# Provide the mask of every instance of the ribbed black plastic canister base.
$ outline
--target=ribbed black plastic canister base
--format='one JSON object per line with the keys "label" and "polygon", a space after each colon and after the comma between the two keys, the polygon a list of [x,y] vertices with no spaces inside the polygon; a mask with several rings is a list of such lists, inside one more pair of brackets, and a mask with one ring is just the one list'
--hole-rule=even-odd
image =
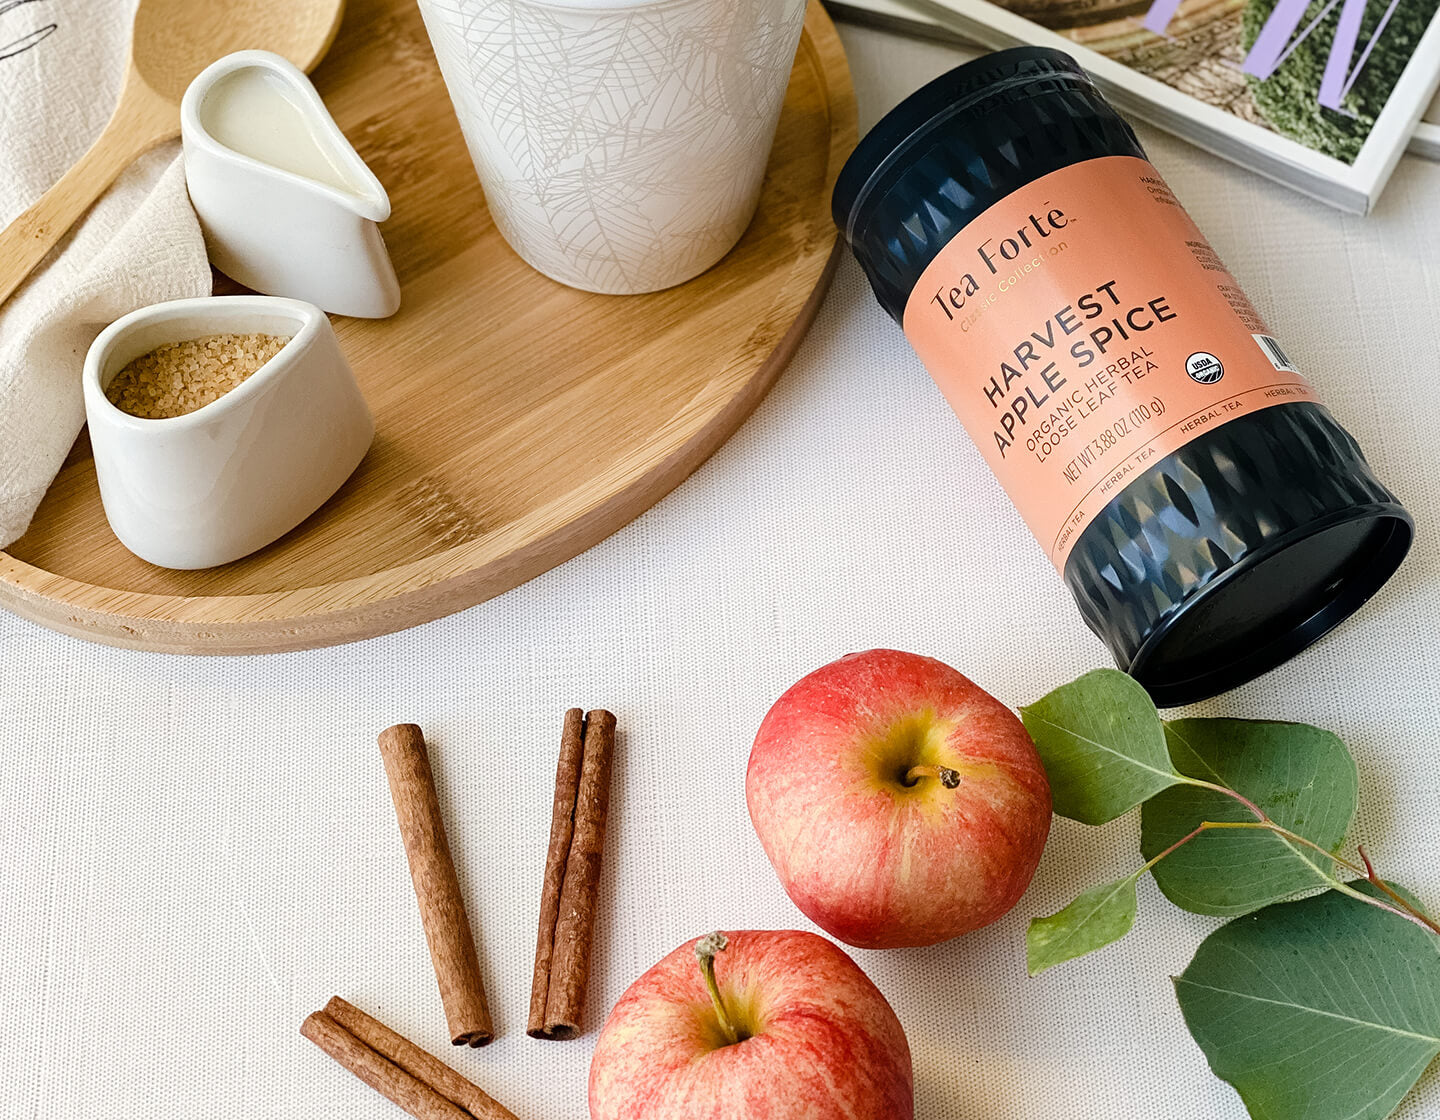
{"label": "ribbed black plastic canister base", "polygon": [[1290,402],[1228,422],[1161,460],[1131,483],[1080,536],[1063,574],[1087,622],[1162,707],[1184,704],[1235,687],[1284,662],[1349,616],[1388,580],[1406,554],[1412,538],[1411,517],[1375,477],[1354,440],[1322,406]]}

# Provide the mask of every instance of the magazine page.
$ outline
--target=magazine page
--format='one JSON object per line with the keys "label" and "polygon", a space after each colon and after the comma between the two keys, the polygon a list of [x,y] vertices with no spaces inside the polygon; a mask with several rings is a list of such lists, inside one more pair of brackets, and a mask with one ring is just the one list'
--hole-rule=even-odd
{"label": "magazine page", "polygon": [[[1440,81],[1439,0],[1002,0],[843,0],[839,13],[858,8],[876,22],[945,28],[993,48],[1025,42],[1057,46],[1076,55],[1121,107],[1224,156],[1345,209],[1363,213],[1373,202]],[[1431,109],[1435,123],[1420,128],[1440,135],[1440,114]]]}

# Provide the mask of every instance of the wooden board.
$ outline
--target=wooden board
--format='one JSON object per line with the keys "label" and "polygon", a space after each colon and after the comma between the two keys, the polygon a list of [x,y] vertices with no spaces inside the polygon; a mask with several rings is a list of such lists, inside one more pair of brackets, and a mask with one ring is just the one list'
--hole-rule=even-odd
{"label": "wooden board", "polygon": [[401,313],[387,321],[335,320],[340,339],[377,419],[377,440],[354,477],[316,514],[277,543],[246,559],[204,572],[176,572],[150,566],[123,549],[104,519],[87,444],[82,437],[25,536],[0,555],[0,605],[56,630],[119,646],[184,653],[251,653],[323,646],[395,631],[477,604],[569,559],[626,524],[682,481],[734,431],[764,396],[807,330],[832,275],[839,248],[829,214],[829,189],[857,137],[854,98],[842,46],[820,4],[812,0],[757,216],[738,246],[716,267],[680,288],[647,296],[602,297],[565,288],[527,268],[494,230],[413,0],[350,0],[338,40],[313,77],[339,123],[392,195],[394,217],[383,228],[404,290]]}

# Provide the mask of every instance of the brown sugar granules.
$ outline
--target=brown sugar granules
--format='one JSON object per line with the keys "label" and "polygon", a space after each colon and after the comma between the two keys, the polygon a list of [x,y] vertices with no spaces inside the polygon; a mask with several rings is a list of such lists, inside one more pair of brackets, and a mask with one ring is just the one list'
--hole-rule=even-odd
{"label": "brown sugar granules", "polygon": [[244,335],[218,334],[181,342],[164,344],[130,362],[113,378],[106,390],[106,397],[121,410],[138,417],[156,419],[181,416],[205,406],[241,384],[279,352],[289,339],[252,332]]}

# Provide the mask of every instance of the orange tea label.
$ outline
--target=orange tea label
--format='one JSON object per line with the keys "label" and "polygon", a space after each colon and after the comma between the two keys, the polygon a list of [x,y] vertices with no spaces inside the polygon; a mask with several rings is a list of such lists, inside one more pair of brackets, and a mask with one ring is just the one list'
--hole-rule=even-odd
{"label": "orange tea label", "polygon": [[1217,255],[1148,161],[1119,156],[1098,158],[1060,169],[1017,190],[966,226],[928,265],[907,302],[903,324],[909,340],[1035,535],[1060,570],[1081,532],[1141,471],[1205,432],[1238,417],[1272,405],[1316,399]]}

